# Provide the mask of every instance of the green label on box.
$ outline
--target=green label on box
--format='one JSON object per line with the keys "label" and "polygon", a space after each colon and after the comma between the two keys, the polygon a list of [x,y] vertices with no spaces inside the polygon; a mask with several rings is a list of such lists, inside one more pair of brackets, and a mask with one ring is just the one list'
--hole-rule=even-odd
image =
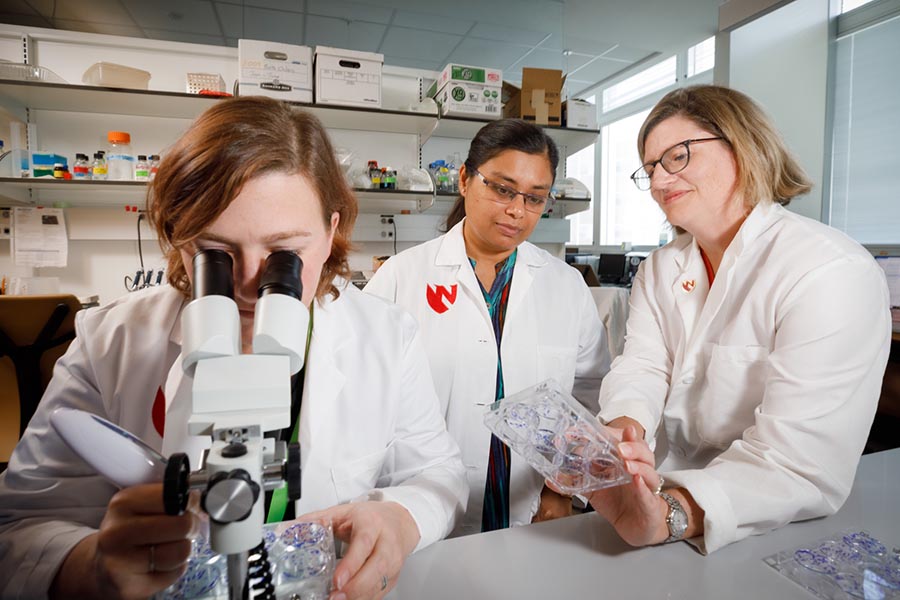
{"label": "green label on box", "polygon": [[466,81],[481,83],[485,83],[485,73],[484,69],[480,69],[468,67],[458,66],[453,65],[451,71],[451,78],[455,80]]}
{"label": "green label on box", "polygon": [[464,88],[458,87],[453,87],[451,94],[454,100],[461,102],[466,99],[466,92]]}

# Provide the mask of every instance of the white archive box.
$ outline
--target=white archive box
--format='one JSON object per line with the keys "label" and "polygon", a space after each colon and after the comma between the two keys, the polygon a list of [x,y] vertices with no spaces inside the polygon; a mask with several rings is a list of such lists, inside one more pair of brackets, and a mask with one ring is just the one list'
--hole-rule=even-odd
{"label": "white archive box", "polygon": [[569,128],[584,129],[598,129],[597,110],[597,106],[582,99],[570,99],[563,103],[564,125]]}
{"label": "white archive box", "polygon": [[502,116],[501,90],[503,83],[502,70],[454,64],[447,64],[431,87],[426,95],[433,98],[440,107],[440,113],[447,116],[482,117],[498,119]]}
{"label": "white archive box", "polygon": [[238,47],[239,65],[238,96],[259,95],[296,102],[312,102],[312,51],[311,47],[256,40],[239,39]]}
{"label": "white archive box", "polygon": [[382,79],[383,55],[375,53],[317,46],[315,50],[315,103],[382,108]]}

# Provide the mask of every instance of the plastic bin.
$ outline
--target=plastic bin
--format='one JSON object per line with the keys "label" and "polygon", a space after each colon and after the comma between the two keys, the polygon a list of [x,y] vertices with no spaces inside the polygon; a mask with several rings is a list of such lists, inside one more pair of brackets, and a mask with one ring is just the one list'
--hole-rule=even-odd
{"label": "plastic bin", "polygon": [[99,62],[90,66],[83,75],[82,81],[89,85],[147,90],[151,74],[146,71],[113,63]]}
{"label": "plastic bin", "polygon": [[39,81],[47,83],[57,83],[64,84],[68,82],[48,69],[41,67],[30,65],[15,64],[4,62],[0,62],[0,79],[4,79],[28,81]]}
{"label": "plastic bin", "polygon": [[198,94],[204,90],[223,93],[226,92],[225,82],[219,73],[187,73],[187,79],[186,92],[192,94]]}

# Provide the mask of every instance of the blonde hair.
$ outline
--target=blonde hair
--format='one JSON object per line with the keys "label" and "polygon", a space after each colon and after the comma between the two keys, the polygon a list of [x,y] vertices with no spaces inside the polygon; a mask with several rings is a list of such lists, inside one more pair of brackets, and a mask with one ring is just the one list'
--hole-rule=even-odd
{"label": "blonde hair", "polygon": [[637,145],[640,158],[644,163],[644,148],[646,140],[652,130],[666,119],[677,116],[685,117],[712,134],[723,137],[730,145],[737,167],[737,183],[735,191],[743,200],[748,211],[760,201],[773,201],[786,206],[794,197],[808,193],[812,187],[812,182],[789,151],[781,137],[769,119],[757,104],[745,94],[725,87],[710,85],[699,85],[673,90],[658,102],[645,120],[638,135]]}
{"label": "blonde hair", "polygon": [[323,267],[316,293],[320,299],[329,293],[337,297],[339,293],[333,282],[335,276],[349,277],[348,255],[351,248],[350,237],[357,214],[357,202],[339,166],[325,129],[315,117],[274,99],[253,96],[220,101],[203,113],[165,155],[148,191],[148,212],[168,262],[167,275],[171,284],[187,296],[191,293],[189,280],[178,248],[196,238],[223,213],[249,180],[273,172],[303,175],[313,186],[321,206],[326,228],[330,230],[332,213],[339,213],[339,223],[333,239],[330,255]]}

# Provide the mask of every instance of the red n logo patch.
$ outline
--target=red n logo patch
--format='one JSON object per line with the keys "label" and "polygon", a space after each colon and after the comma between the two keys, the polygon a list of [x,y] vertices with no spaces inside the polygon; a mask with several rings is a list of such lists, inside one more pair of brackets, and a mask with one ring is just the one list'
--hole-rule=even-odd
{"label": "red n logo patch", "polygon": [[436,313],[441,314],[447,311],[456,301],[458,285],[454,284],[448,287],[442,285],[426,284],[426,298],[429,305]]}

